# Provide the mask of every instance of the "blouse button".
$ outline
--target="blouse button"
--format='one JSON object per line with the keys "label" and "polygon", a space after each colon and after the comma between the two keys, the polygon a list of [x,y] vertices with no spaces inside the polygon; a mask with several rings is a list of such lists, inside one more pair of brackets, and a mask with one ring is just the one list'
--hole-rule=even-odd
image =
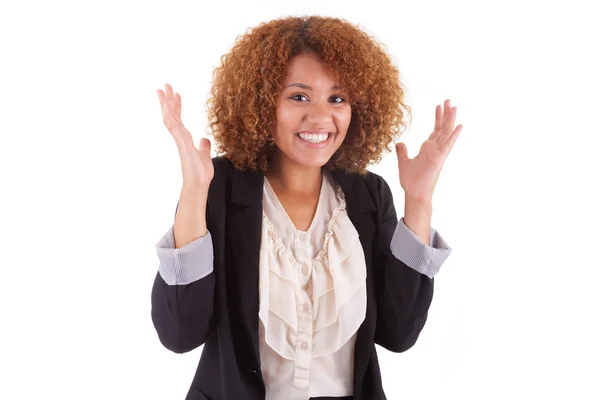
{"label": "blouse button", "polygon": [[302,350],[306,350],[308,348],[308,344],[306,342],[302,342],[301,344],[301,348]]}
{"label": "blouse button", "polygon": [[308,312],[309,310],[309,305],[306,303],[302,305],[302,311],[304,312]]}
{"label": "blouse button", "polygon": [[308,268],[307,266],[303,266],[301,272],[302,270],[302,274],[304,275],[307,275],[308,273]]}

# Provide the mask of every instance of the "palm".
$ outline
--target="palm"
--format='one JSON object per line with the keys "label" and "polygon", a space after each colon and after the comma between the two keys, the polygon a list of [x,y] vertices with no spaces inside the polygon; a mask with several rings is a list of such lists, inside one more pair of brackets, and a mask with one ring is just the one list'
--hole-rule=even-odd
{"label": "palm", "polygon": [[439,104],[436,108],[436,121],[434,130],[428,139],[422,144],[418,155],[412,159],[408,158],[406,147],[402,142],[397,145],[400,184],[408,197],[419,200],[427,201],[431,200],[435,186],[445,160],[463,126],[459,125],[454,129],[456,114],[456,107],[450,108],[450,101],[446,99],[443,114]]}
{"label": "palm", "polygon": [[210,152],[211,145],[209,140],[205,138],[200,139],[199,150],[194,146],[191,133],[186,129],[181,119],[181,98],[179,93],[173,92],[172,86],[166,83],[164,92],[159,89],[157,91],[161,106],[163,117],[163,122],[174,139],[178,148],[181,161],[184,182],[203,185],[208,185],[214,176],[214,169],[212,159]]}

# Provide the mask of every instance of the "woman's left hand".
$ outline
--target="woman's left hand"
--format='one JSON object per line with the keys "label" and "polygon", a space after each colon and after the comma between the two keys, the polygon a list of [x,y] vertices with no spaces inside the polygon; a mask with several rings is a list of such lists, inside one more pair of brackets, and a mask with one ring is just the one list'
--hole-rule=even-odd
{"label": "woman's left hand", "polygon": [[420,202],[432,202],[433,192],[444,162],[464,125],[459,125],[455,128],[455,123],[457,108],[451,106],[448,98],[444,103],[443,113],[441,106],[437,104],[435,113],[436,117],[434,131],[422,145],[419,154],[413,159],[409,159],[405,143],[396,143],[400,183],[405,192],[406,198]]}

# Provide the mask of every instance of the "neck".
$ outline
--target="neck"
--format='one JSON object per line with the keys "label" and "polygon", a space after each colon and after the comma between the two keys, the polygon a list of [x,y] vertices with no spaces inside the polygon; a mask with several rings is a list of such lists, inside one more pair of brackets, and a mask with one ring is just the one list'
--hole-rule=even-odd
{"label": "neck", "polygon": [[280,189],[289,194],[301,196],[313,195],[320,192],[322,181],[322,171],[321,167],[306,166],[295,163],[278,152],[270,160],[265,176],[271,185],[275,184]]}

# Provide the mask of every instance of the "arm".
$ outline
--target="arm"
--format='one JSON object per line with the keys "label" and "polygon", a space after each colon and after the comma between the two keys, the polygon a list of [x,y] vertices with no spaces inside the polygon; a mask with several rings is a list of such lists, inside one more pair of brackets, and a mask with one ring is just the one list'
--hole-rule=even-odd
{"label": "arm", "polygon": [[430,231],[430,246],[423,242],[404,222],[404,218],[398,221],[389,185],[381,178],[378,186],[381,209],[380,263],[377,267],[377,281],[378,315],[374,342],[389,350],[395,352],[404,352],[414,345],[425,324],[428,311],[433,297],[434,277],[444,260],[449,256],[451,250],[435,229]]}
{"label": "arm", "polygon": [[[198,202],[198,193],[183,193],[177,206],[175,223],[160,240],[155,247],[160,263],[152,288],[151,301],[152,307],[151,314],[153,323],[162,344],[168,349],[176,353],[183,353],[193,350],[206,342],[211,332],[214,296],[215,278],[213,267],[213,249],[207,205],[206,213],[202,207],[197,208],[194,202]],[[199,226],[198,221],[190,212],[202,212],[206,220],[205,226]],[[186,222],[194,224],[194,227],[185,227],[177,222]],[[183,233],[179,238],[175,233]]]}

